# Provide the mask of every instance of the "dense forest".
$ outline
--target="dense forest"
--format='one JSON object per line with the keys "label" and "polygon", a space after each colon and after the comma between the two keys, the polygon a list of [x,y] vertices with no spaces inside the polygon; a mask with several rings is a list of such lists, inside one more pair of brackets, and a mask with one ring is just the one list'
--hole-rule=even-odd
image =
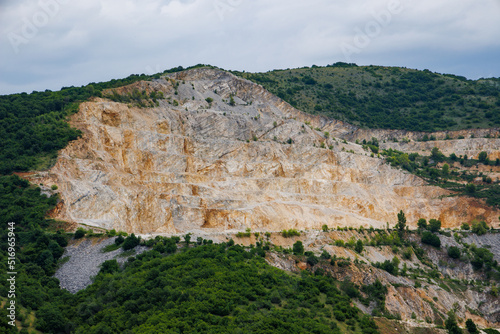
{"label": "dense forest", "polygon": [[418,131],[429,131],[500,127],[500,80],[496,78],[476,80],[468,80],[464,77],[396,67],[366,66],[358,66],[354,64],[337,63],[324,67],[315,66],[296,69],[278,70],[261,73],[232,72],[238,75],[262,85],[271,92],[304,112],[340,119],[362,127],[388,129],[400,129]]}

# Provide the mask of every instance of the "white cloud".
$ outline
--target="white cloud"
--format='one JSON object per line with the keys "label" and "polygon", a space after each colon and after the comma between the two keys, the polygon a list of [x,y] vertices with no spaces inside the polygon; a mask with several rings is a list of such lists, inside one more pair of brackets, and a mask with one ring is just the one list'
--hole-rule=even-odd
{"label": "white cloud", "polygon": [[[479,4],[471,0],[313,0],[309,1],[289,0],[142,0],[88,0],[84,2],[72,2],[65,0],[43,0],[39,2],[19,0],[4,4],[0,16],[0,93],[50,89],[127,76],[132,73],[147,73],[180,65],[187,66],[199,63],[210,63],[224,68],[252,71],[265,71],[270,69],[327,64],[346,60],[341,45],[354,45],[361,33],[369,33],[369,42],[351,55],[352,60],[364,64],[400,65],[444,72],[454,69],[472,78],[492,74],[500,77],[500,69],[494,59],[500,57],[500,41],[497,37],[500,26],[500,0],[486,0]],[[400,1],[401,10],[386,15],[394,1]],[[48,13],[41,4],[55,4],[60,4]],[[27,26],[35,24],[36,32],[26,37]],[[19,36],[18,44],[12,43],[12,34]],[[44,12],[49,19],[44,22]],[[479,57],[485,61],[476,62]]]}

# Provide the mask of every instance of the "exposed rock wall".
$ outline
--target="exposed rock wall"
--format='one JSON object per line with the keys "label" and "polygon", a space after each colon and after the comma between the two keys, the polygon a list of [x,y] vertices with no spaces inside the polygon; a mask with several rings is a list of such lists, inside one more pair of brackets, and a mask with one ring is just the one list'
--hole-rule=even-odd
{"label": "exposed rock wall", "polygon": [[322,131],[330,131],[331,135],[348,133],[355,128],[344,123],[302,113],[257,85],[222,71],[210,69],[196,69],[175,74],[153,82],[141,82],[118,90],[121,94],[134,89],[163,92],[165,97],[156,108],[140,108],[99,98],[82,104],[72,120],[72,124],[83,131],[83,137],[73,142],[62,151],[55,166],[44,177],[43,183],[58,184],[64,204],[55,215],[59,218],[83,224],[138,233],[176,233],[208,229],[216,231],[252,229],[275,231],[292,228],[300,229],[342,226],[385,226],[387,221],[393,226],[397,211],[405,210],[410,225],[414,226],[420,217],[441,219],[444,226],[454,226],[478,218],[497,223],[500,212],[491,209],[479,201],[462,197],[446,197],[451,193],[440,188],[426,185],[421,179],[400,170],[391,168],[380,159],[368,157],[361,146],[326,137]]}

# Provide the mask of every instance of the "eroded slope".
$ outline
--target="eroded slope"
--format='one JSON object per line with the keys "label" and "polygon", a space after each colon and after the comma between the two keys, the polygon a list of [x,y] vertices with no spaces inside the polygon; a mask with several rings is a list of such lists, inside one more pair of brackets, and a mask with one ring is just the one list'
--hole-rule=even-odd
{"label": "eroded slope", "polygon": [[319,228],[323,223],[331,227],[344,225],[381,227],[394,220],[395,213],[404,208],[411,226],[421,217],[441,219],[444,226],[455,226],[478,217],[496,223],[500,214],[478,201],[462,197],[445,197],[450,193],[440,188],[425,185],[422,180],[412,175],[390,167],[381,159],[368,157],[361,146],[326,136],[323,131],[350,132],[343,123],[302,113],[257,85],[222,71],[211,69],[197,69],[174,74],[153,82],[142,82],[116,90],[120,95],[130,91],[163,92],[165,97],[153,108],[140,108],[104,99],[83,103],[71,122],[85,134],[62,151],[57,163],[41,182],[58,184],[63,202],[56,217],[84,224],[139,233],[171,233],[207,229],[218,231],[251,228],[255,230],[271,230]]}

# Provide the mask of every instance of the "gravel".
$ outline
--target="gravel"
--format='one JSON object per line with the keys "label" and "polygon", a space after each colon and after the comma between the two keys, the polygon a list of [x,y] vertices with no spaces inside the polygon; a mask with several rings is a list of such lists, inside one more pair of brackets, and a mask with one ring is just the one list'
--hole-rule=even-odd
{"label": "gravel", "polygon": [[[103,253],[102,249],[109,245],[114,244],[114,238],[97,239],[87,238],[78,240],[66,247],[63,258],[69,256],[69,260],[60,266],[54,276],[59,279],[61,288],[65,289],[74,294],[92,284],[92,280],[98,273],[100,269],[100,265],[107,260],[115,259],[121,264],[125,262],[128,257],[119,257],[124,252],[121,248],[114,251]],[[139,254],[147,250],[147,247],[139,246],[135,248],[135,255]]]}

